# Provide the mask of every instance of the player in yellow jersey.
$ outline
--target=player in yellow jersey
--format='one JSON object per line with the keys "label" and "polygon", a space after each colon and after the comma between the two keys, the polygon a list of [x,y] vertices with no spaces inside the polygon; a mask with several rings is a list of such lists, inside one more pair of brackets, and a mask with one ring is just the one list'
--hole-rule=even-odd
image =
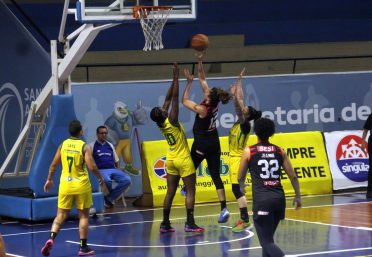
{"label": "player in yellow jersey", "polygon": [[89,145],[80,139],[83,134],[81,122],[77,120],[72,120],[69,125],[69,132],[71,137],[65,140],[58,148],[49,169],[48,177],[43,189],[47,193],[53,185],[53,175],[59,164],[62,163],[62,168],[58,196],[58,206],[57,215],[52,224],[50,237],[41,250],[42,255],[49,256],[52,248],[54,244],[54,240],[60,230],[63,223],[69,215],[71,209],[75,206],[79,214],[79,224],[80,246],[78,254],[80,256],[94,255],[96,253],[88,247],[87,240],[89,225],[89,210],[92,204],[92,190],[86,165],[98,179],[101,187],[106,191],[104,181],[93,159],[91,150]]}
{"label": "player in yellow jersey", "polygon": [[[178,187],[180,178],[182,179],[187,191],[185,204],[187,212],[187,219],[184,228],[185,232],[202,232],[205,230],[199,227],[195,224],[194,217],[195,190],[196,178],[195,169],[190,154],[190,152],[183,126],[178,120],[179,106],[179,69],[177,64],[174,64],[173,69],[173,79],[172,84],[168,90],[164,103],[162,107],[155,107],[151,110],[150,115],[151,118],[157,125],[167,141],[168,147],[166,155],[167,183],[167,191],[163,205],[163,220],[160,226],[160,233],[173,232],[176,230],[171,226],[169,218],[172,202]],[[188,79],[188,83],[192,83],[192,79]],[[168,112],[170,105],[172,106],[168,116]]]}
{"label": "player in yellow jersey", "polygon": [[250,227],[246,198],[239,186],[238,175],[240,160],[244,149],[247,145],[249,136],[251,129],[250,121],[261,117],[261,112],[254,109],[253,107],[244,105],[244,97],[242,87],[242,76],[244,75],[245,69],[243,69],[240,74],[235,84],[231,86],[230,90],[234,98],[234,105],[238,120],[232,127],[229,132],[229,163],[230,177],[232,185],[232,190],[237,201],[240,211],[240,217],[232,229],[233,232],[241,232]]}

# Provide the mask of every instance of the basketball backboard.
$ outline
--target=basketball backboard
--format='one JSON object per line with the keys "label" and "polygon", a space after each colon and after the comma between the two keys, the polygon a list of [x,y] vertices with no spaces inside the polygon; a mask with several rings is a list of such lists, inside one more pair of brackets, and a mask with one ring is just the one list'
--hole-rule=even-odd
{"label": "basketball backboard", "polygon": [[114,0],[77,0],[75,8],[69,8],[68,10],[70,14],[75,14],[75,19],[82,22],[87,23],[117,22],[134,20],[134,6],[168,6],[173,8],[169,13],[168,20],[179,21],[190,21],[196,19],[196,0]]}

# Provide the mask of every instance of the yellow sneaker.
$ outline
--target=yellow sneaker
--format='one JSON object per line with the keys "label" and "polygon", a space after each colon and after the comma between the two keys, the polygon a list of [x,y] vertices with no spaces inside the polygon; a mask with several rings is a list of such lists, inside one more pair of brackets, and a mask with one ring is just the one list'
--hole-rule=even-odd
{"label": "yellow sneaker", "polygon": [[232,232],[239,233],[245,231],[246,229],[250,229],[252,226],[250,222],[246,222],[240,219],[236,222],[236,223],[234,227],[232,228]]}

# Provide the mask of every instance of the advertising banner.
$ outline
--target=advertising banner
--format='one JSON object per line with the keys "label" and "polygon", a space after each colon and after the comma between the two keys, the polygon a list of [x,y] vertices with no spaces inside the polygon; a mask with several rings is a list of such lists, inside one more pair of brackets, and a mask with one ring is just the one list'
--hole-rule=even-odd
{"label": "advertising banner", "polygon": [[[298,133],[280,133],[275,135],[270,142],[282,147],[287,153],[292,163],[294,169],[300,181],[301,191],[302,195],[323,194],[332,193],[332,181],[325,149],[323,138],[321,132],[300,132]],[[147,171],[148,181],[144,187],[144,194],[152,194],[152,203],[147,203],[154,206],[162,206],[167,189],[165,159],[167,144],[165,140],[144,142],[142,146]],[[205,160],[196,171],[197,176],[196,189],[196,203],[217,202],[218,199],[215,187],[211,178]],[[228,137],[220,137],[221,149],[220,175],[225,187],[227,201],[234,201],[235,198],[231,190],[230,172],[228,162],[229,151],[228,146]],[[293,196],[294,192],[290,182],[283,169],[281,179],[286,195]],[[183,205],[186,199],[177,192],[172,204],[179,205]],[[249,146],[257,142],[256,135],[251,135],[248,142]],[[252,194],[249,185],[246,191],[247,198],[251,199]],[[247,176],[246,183],[250,184],[250,176]],[[189,138],[188,143],[191,148],[192,142]],[[180,180],[180,187],[184,184]]]}
{"label": "advertising banner", "polygon": [[[149,181],[149,188],[144,187],[144,193],[148,193],[153,194],[153,206],[162,206],[167,189],[167,185],[166,176],[167,176],[165,162],[166,164],[166,154],[167,144],[165,140],[158,141],[150,141],[142,143],[142,148],[145,158]],[[198,203],[214,202],[218,201],[217,193],[205,161],[205,159],[196,171],[197,180],[196,183],[196,197],[195,202]],[[220,138],[221,148],[220,173],[221,178],[225,186],[227,200],[230,201],[234,199],[234,197],[230,189],[231,187],[228,163],[228,146],[227,137]],[[180,205],[184,204],[185,199],[178,191],[174,199],[173,204]],[[193,140],[189,139],[188,141],[190,149],[192,144]],[[180,180],[179,188],[181,188],[183,184],[182,180]]]}
{"label": "advertising banner", "polygon": [[367,180],[369,165],[368,159],[369,157],[367,152],[362,151],[361,146],[362,138],[361,140],[362,130],[356,130],[354,131],[339,131],[324,133],[326,143],[326,147],[329,160],[329,164],[333,179],[333,189],[336,190],[367,186]]}
{"label": "advertising banner", "polygon": [[[274,134],[270,141],[275,144],[283,148],[286,152],[290,160],[300,182],[301,194],[304,195],[325,194],[332,193],[332,179],[325,148],[323,137],[321,132],[315,132],[282,133]],[[287,195],[295,195],[289,179],[282,170],[282,177],[281,177],[283,186]]]}

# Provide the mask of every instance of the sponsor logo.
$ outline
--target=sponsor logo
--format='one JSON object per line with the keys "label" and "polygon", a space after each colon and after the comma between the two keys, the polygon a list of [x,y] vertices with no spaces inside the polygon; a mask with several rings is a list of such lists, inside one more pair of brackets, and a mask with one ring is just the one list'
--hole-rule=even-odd
{"label": "sponsor logo", "polygon": [[362,140],[359,136],[353,135],[348,135],[340,140],[336,149],[336,162],[341,172],[349,179],[355,182],[363,182],[367,180],[367,174],[369,169],[368,156],[366,152],[362,151],[361,146]]}
{"label": "sponsor logo", "polygon": [[166,180],[167,176],[166,169],[166,156],[163,156],[155,161],[153,165],[153,169],[155,174],[160,178],[164,180]]}
{"label": "sponsor logo", "polygon": [[[10,138],[14,131],[15,130],[20,132],[22,130],[24,122],[24,109],[22,99],[20,94],[18,90],[14,84],[10,83],[4,83],[0,88],[0,121],[1,119],[0,132],[1,142],[0,148],[2,153],[8,154],[9,151],[13,143]],[[8,130],[11,126],[12,130]]]}

